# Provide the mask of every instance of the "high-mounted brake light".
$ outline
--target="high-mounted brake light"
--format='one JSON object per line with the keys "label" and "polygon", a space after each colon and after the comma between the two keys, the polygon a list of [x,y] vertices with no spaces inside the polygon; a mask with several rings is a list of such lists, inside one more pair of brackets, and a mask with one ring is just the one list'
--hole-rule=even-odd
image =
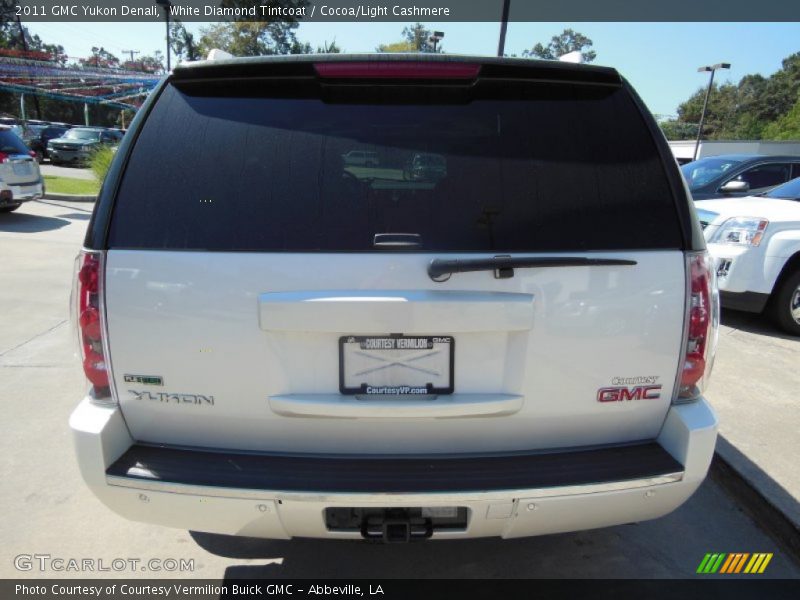
{"label": "high-mounted brake light", "polygon": [[685,402],[696,399],[704,390],[711,372],[717,343],[719,319],[719,301],[714,272],[707,252],[687,254],[686,269],[687,273],[686,334],[685,346],[683,350],[683,360],[674,401]]}
{"label": "high-mounted brake light", "polygon": [[97,252],[83,251],[77,258],[73,306],[76,316],[82,365],[87,378],[94,387],[94,394],[97,398],[110,396],[109,377],[105,355],[105,343],[100,306],[103,281],[103,255]]}
{"label": "high-mounted brake light", "polygon": [[453,62],[424,62],[388,61],[366,61],[362,62],[330,62],[314,63],[314,67],[318,77],[336,79],[368,79],[372,78],[381,79],[472,79],[476,78],[480,70],[480,64]]}

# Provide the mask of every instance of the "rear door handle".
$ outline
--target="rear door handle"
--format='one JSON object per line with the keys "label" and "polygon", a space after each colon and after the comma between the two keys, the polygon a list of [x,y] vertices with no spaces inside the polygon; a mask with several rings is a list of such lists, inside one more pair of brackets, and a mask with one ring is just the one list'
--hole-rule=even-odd
{"label": "rear door handle", "polygon": [[373,246],[381,248],[394,248],[399,249],[416,248],[422,246],[422,239],[419,234],[411,233],[379,233],[374,235]]}

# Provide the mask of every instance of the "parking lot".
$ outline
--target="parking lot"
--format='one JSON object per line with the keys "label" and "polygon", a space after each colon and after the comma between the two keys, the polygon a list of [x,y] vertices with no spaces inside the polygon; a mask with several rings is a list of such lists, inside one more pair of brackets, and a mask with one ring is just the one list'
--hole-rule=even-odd
{"label": "parking lot", "polygon": [[[764,577],[800,578],[800,569],[783,546],[771,538],[715,477],[708,479],[688,504],[661,520],[592,531],[507,541],[493,539],[389,546],[309,540],[273,541],[228,538],[128,522],[107,509],[84,486],[73,457],[67,417],[84,392],[84,380],[78,366],[67,312],[73,259],[80,245],[93,205],[47,200],[26,204],[17,213],[0,215],[0,315],[0,395],[4,402],[0,441],[0,463],[4,477],[0,499],[7,515],[0,524],[0,538],[3,542],[0,577],[98,576],[93,573],[16,570],[14,558],[20,555],[46,554],[54,557],[102,560],[107,566],[116,558],[194,560],[191,578],[218,578],[235,576],[313,578],[336,577],[412,578],[639,577],[657,578],[692,577],[706,552],[775,552]],[[757,317],[725,312],[714,378],[708,396],[721,414],[724,451],[739,458],[741,466],[773,493],[770,500],[788,514],[798,511],[797,436],[800,413],[795,391],[800,389],[800,340],[779,334]],[[175,572],[155,571],[146,576],[176,576]],[[102,576],[131,576],[131,571],[116,571]]]}

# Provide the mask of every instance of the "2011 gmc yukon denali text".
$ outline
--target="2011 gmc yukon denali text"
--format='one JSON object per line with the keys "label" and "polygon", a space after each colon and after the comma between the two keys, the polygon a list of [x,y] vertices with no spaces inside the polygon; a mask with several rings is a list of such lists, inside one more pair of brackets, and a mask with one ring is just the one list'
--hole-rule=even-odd
{"label": "2011 gmc yukon denali text", "polygon": [[705,478],[715,446],[717,419],[702,395],[717,343],[718,299],[703,236],[675,161],[651,117],[627,82],[614,69],[528,60],[438,56],[328,56],[213,60],[179,66],[151,93],[121,145],[102,189],[76,269],[73,301],[89,392],[70,419],[82,476],[101,502],[128,519],[202,531],[269,538],[316,537],[397,541],[494,536],[509,538],[606,526],[660,517],[685,502]]}

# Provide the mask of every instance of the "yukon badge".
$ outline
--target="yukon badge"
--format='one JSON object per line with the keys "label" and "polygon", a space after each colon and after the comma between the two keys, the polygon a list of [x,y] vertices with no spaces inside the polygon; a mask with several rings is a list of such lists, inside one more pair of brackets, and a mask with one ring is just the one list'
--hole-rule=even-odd
{"label": "yukon badge", "polygon": [[135,400],[142,401],[147,401],[165,403],[205,405],[214,405],[214,397],[195,394],[171,393],[127,390],[135,396]]}
{"label": "yukon badge", "polygon": [[[618,402],[636,400],[655,400],[661,397],[660,392],[663,386],[656,383],[658,376],[626,377],[614,377],[612,380],[613,387],[606,387],[598,389],[597,398],[597,402]],[[627,385],[616,385],[618,384],[629,384]]]}

